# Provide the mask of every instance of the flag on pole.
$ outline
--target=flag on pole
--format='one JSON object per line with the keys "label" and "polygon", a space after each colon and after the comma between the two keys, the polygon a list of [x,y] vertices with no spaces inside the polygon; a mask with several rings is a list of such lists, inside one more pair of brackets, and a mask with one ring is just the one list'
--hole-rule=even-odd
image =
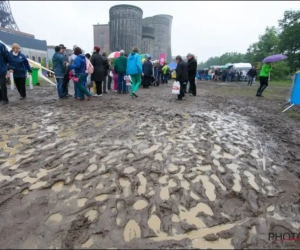
{"label": "flag on pole", "polygon": [[161,53],[160,56],[159,61],[161,66],[162,65],[166,62],[166,53]]}

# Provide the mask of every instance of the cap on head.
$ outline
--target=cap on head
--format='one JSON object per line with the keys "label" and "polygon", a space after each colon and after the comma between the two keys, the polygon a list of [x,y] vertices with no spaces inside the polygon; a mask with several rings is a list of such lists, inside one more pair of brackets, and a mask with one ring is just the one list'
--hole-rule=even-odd
{"label": "cap on head", "polygon": [[188,52],[187,57],[193,57],[193,54],[189,53]]}
{"label": "cap on head", "polygon": [[151,55],[147,54],[146,57],[149,59],[151,59]]}
{"label": "cap on head", "polygon": [[124,50],[120,50],[120,54],[124,54],[126,52]]}
{"label": "cap on head", "polygon": [[74,44],[73,49],[74,49],[79,46],[75,45]]}
{"label": "cap on head", "polygon": [[63,49],[66,49],[66,47],[62,44],[58,45]]}

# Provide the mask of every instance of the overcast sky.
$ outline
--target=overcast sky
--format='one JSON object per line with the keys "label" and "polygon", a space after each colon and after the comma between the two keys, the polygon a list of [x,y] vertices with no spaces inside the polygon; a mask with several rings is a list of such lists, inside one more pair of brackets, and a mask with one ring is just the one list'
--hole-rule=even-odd
{"label": "overcast sky", "polygon": [[226,52],[238,52],[245,53],[250,44],[257,41],[259,35],[263,34],[266,26],[277,26],[278,20],[282,18],[285,10],[294,9],[299,9],[299,1],[293,1],[219,1],[221,2],[213,1],[206,2],[200,1],[180,1],[176,2],[172,1],[158,1],[154,2],[136,1],[64,1],[11,1],[10,3],[14,17],[21,31],[34,34],[37,39],[46,40],[48,45],[57,45],[62,43],[70,49],[75,44],[83,48],[86,52],[90,52],[94,46],[93,41],[93,24],[105,24],[109,22],[109,8],[118,4],[131,4],[139,7],[143,9],[143,18],[159,14],[168,14],[173,16],[172,33],[172,52],[173,56],[179,55],[186,56],[187,53],[193,53],[198,57],[198,61],[203,61],[213,56],[219,56]]}

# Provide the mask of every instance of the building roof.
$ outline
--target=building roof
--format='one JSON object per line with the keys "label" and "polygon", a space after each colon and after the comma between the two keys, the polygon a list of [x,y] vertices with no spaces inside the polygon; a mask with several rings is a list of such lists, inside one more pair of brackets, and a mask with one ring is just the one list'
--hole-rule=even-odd
{"label": "building roof", "polygon": [[21,47],[38,50],[47,51],[47,44],[46,40],[40,40],[24,36],[6,32],[1,30],[0,31],[0,36],[2,41],[8,45],[12,45],[14,43],[18,43]]}

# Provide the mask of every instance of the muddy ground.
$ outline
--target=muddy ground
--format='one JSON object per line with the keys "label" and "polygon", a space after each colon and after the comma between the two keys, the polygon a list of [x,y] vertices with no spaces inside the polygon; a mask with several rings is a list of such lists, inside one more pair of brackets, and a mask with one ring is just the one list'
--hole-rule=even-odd
{"label": "muddy ground", "polygon": [[243,84],[231,84],[202,82],[198,85],[198,97],[188,97],[179,103],[171,93],[171,84],[148,90],[139,89],[139,98],[133,99],[126,95],[109,94],[91,101],[57,100],[55,90],[51,87],[36,87],[28,92],[28,100],[20,101],[16,91],[9,91],[10,102],[8,106],[0,106],[0,248],[201,248],[298,248],[300,241],[273,242],[269,237],[269,233],[300,233],[299,198],[300,182],[299,117],[280,113],[289,91],[283,87],[268,87],[263,98],[254,97],[257,86],[248,87]]}

